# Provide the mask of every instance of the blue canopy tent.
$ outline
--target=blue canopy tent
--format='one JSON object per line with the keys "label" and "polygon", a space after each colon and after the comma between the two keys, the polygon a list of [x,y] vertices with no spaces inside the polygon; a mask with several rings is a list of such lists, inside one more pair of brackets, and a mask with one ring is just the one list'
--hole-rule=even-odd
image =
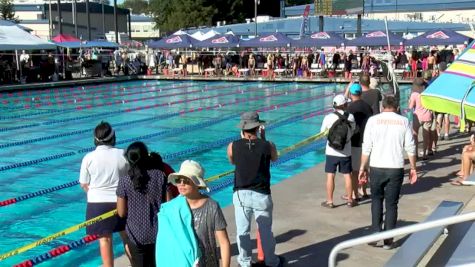
{"label": "blue canopy tent", "polygon": [[200,42],[196,43],[195,47],[202,48],[232,48],[239,47],[240,39],[237,37],[233,35],[228,34],[226,35],[218,35]]}
{"label": "blue canopy tent", "polygon": [[304,37],[293,42],[293,46],[298,47],[326,47],[330,46],[333,47],[337,47],[344,46],[344,44],[348,41],[336,33],[330,32],[318,32],[310,35],[311,36]]}
{"label": "blue canopy tent", "polygon": [[283,34],[278,32],[275,33],[263,34],[262,34],[258,37],[248,40],[243,40],[240,42],[240,46],[242,47],[257,48],[269,48],[288,47],[292,46],[295,41],[295,40],[290,38]]}
{"label": "blue canopy tent", "polygon": [[[350,40],[345,44],[348,46],[386,46],[388,45],[387,36],[385,32],[381,31],[375,31],[377,32],[372,32],[367,34],[364,36],[351,40]],[[405,41],[403,38],[391,33],[389,35],[389,41],[391,46],[396,46],[403,45]]]}
{"label": "blue canopy tent", "polygon": [[439,77],[432,82],[426,90],[422,93],[421,97],[422,105],[426,108],[438,112],[460,116],[462,125],[461,129],[464,129],[465,118],[470,120],[475,121],[475,90],[473,90],[475,86],[475,42],[473,42]]}
{"label": "blue canopy tent", "polygon": [[68,48],[90,48],[94,47],[111,48],[118,48],[119,46],[117,43],[113,42],[106,41],[100,40],[96,40],[98,41],[93,41],[73,42],[60,42],[55,44],[58,46]]}
{"label": "blue canopy tent", "polygon": [[406,41],[406,45],[417,46],[429,46],[444,45],[448,45],[467,44],[470,38],[464,35],[460,34],[455,31],[447,29],[436,29],[438,30],[433,30],[412,39]]}
{"label": "blue canopy tent", "polygon": [[151,48],[172,49],[183,48],[191,48],[195,46],[195,44],[199,43],[199,41],[193,38],[188,35],[171,35],[171,36],[164,38],[161,39],[157,41],[152,41],[147,44]]}

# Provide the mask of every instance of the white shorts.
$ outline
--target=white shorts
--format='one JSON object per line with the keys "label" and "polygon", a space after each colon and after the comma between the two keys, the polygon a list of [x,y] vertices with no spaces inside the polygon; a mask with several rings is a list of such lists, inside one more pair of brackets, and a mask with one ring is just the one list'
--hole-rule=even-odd
{"label": "white shorts", "polygon": [[361,164],[361,160],[362,148],[360,147],[351,147],[351,151],[352,167],[353,171],[359,171],[360,165]]}

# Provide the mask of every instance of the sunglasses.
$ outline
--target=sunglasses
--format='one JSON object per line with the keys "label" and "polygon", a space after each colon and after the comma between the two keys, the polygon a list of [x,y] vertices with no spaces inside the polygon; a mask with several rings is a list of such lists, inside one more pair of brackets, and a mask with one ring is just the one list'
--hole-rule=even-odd
{"label": "sunglasses", "polygon": [[190,179],[181,177],[175,179],[175,184],[181,184],[188,185],[192,185],[193,183]]}

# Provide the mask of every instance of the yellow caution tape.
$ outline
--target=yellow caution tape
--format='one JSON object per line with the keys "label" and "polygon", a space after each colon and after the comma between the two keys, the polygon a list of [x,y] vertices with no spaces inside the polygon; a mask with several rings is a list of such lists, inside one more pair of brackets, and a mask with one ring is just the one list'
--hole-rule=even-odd
{"label": "yellow caution tape", "polygon": [[[291,146],[285,148],[279,151],[278,152],[279,157],[280,156],[303,146],[311,142],[318,140],[327,135],[328,131],[325,131],[312,136],[305,139]],[[211,182],[223,177],[231,174],[234,173],[234,170],[230,170],[219,174],[205,179],[206,182]]]}
{"label": "yellow caution tape", "polygon": [[8,252],[4,254],[0,255],[0,261],[24,252],[36,247],[50,242],[53,240],[65,235],[69,234],[85,227],[106,219],[111,217],[117,214],[117,210],[113,210],[103,214],[91,219],[84,222],[71,227],[34,242],[17,249]]}
{"label": "yellow caution tape", "polygon": [[[117,210],[113,210],[103,214],[79,224],[73,226],[61,231],[51,235],[29,244],[19,248],[0,255],[0,261],[5,259],[19,254],[41,245],[51,242],[53,240],[79,230],[93,224],[111,217],[117,214]],[[323,137],[326,136],[327,132],[323,132],[310,137],[303,140],[278,152],[279,157],[280,156],[298,148]],[[230,170],[208,178],[207,177],[206,182],[210,182],[231,174],[234,173],[234,170]]]}

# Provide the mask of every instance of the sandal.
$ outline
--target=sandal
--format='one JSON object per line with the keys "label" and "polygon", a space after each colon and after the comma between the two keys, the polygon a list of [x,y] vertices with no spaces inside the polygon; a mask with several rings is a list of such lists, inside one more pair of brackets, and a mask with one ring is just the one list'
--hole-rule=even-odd
{"label": "sandal", "polygon": [[321,203],[321,206],[326,208],[330,208],[331,209],[335,207],[334,204],[326,201],[325,201]]}
{"label": "sandal", "polygon": [[464,186],[463,182],[457,179],[455,180],[454,180],[449,184],[456,186]]}

